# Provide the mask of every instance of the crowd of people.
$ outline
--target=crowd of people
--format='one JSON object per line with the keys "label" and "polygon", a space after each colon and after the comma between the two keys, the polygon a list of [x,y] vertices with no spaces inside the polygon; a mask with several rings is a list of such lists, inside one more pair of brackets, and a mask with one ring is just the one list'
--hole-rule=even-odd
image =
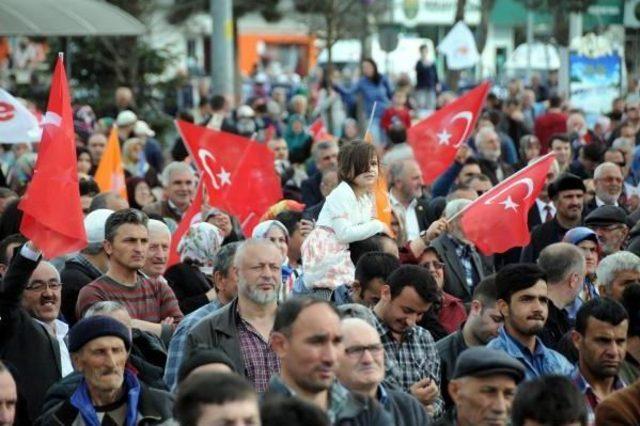
{"label": "crowd of people", "polygon": [[[593,121],[560,94],[553,82],[510,80],[505,99],[490,93],[472,136],[460,149],[452,165],[429,186],[423,182],[420,164],[407,140],[407,130],[427,110],[445,106],[457,97],[443,86],[426,53],[416,65],[417,82],[394,81],[378,73],[375,61],[363,61],[361,77],[348,86],[329,75],[317,85],[278,86],[263,75],[255,79],[251,95],[235,109],[222,95],[204,99],[194,111],[179,111],[179,119],[252,138],[273,151],[275,172],[281,177],[284,199],[269,209],[249,235],[244,235],[240,219],[208,202],[177,244],[179,262],[169,265],[170,246],[176,229],[193,200],[199,176],[181,139],[166,147],[158,141],[129,87],[117,88],[112,110],[98,117],[88,105],[74,105],[79,183],[88,245],[80,252],[45,261],[38,246],[21,235],[19,202],[32,175],[38,148],[26,143],[6,146],[1,158],[0,227],[0,425],[390,425],[635,425],[640,423],[640,224],[640,95],[633,91],[614,101],[610,113]],[[465,236],[458,213],[490,188],[549,151],[556,154],[543,189],[529,212],[530,244],[487,257]],[[126,200],[114,192],[100,192],[93,178],[114,122],[118,127],[127,192]],[[386,177],[392,213],[391,224],[376,218],[373,191],[381,174]],[[325,132],[309,129],[322,116]],[[367,126],[374,143],[361,139]],[[252,181],[242,183],[259,193]],[[366,119],[358,119],[358,104]]]}

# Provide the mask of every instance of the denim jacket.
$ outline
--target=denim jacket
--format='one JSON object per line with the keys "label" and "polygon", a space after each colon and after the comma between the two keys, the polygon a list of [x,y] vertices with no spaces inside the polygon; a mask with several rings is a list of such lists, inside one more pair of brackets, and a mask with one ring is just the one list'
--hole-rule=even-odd
{"label": "denim jacket", "polygon": [[523,364],[525,368],[525,379],[530,380],[545,375],[553,374],[569,376],[574,368],[568,360],[564,356],[557,352],[546,347],[538,337],[536,337],[536,346],[533,353],[514,338],[508,334],[504,326],[500,330],[499,335],[488,343],[486,347],[502,350]]}

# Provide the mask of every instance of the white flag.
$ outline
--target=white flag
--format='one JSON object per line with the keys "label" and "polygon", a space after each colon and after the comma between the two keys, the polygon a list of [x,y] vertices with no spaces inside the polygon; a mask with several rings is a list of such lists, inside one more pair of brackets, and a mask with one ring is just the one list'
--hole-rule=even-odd
{"label": "white flag", "polygon": [[480,57],[475,41],[474,37],[471,31],[463,21],[459,21],[452,28],[438,46],[437,50],[446,55],[447,65],[448,69],[457,70],[468,68],[473,66],[479,61]]}
{"label": "white flag", "polygon": [[41,135],[41,129],[36,118],[23,104],[4,89],[0,88],[0,143],[10,143],[39,142]]}

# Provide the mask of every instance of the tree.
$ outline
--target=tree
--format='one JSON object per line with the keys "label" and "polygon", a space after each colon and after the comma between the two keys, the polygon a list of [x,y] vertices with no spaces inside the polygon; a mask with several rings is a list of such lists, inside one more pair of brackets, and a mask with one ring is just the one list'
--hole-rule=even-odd
{"label": "tree", "polygon": [[[138,106],[150,107],[155,104],[151,87],[151,78],[162,73],[171,58],[168,51],[151,47],[142,37],[128,36],[124,37],[99,37],[89,36],[70,39],[72,72],[70,76],[74,89],[74,100],[90,103],[99,116],[112,104],[115,87],[123,85],[131,87],[135,94]],[[110,0],[108,1],[144,22],[150,14],[152,3],[144,0]],[[54,63],[58,51],[65,51],[67,40],[51,39],[50,63]]]}

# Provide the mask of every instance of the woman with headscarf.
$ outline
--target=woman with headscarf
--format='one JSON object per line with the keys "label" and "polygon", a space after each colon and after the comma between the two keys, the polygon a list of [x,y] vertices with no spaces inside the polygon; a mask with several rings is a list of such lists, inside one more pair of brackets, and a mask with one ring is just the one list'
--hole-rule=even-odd
{"label": "woman with headscarf", "polygon": [[217,253],[221,246],[223,239],[222,232],[215,226],[206,222],[200,222],[191,225],[188,231],[182,238],[177,247],[181,262],[171,267],[166,271],[165,276],[177,298],[181,309],[185,315],[208,303],[216,298],[216,293],[213,281],[213,267],[215,263]]}
{"label": "woman with headscarf", "polygon": [[288,264],[288,260],[287,256],[289,240],[289,234],[287,228],[280,222],[276,220],[267,220],[260,223],[253,229],[252,238],[268,239],[276,245],[282,254],[283,262],[281,267],[282,273],[282,282],[283,284],[281,292],[283,298],[291,289],[293,282],[293,269]]}

